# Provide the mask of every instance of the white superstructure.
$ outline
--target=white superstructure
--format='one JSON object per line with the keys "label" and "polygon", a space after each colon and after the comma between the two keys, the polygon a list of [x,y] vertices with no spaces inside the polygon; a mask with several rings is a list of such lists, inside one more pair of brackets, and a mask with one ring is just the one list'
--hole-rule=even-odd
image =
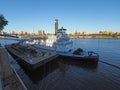
{"label": "white superstructure", "polygon": [[69,39],[66,33],[64,32],[67,30],[62,27],[63,28],[59,29],[56,36],[57,36],[57,40],[54,45],[55,45],[56,52],[57,51],[64,52],[68,52],[72,50],[73,46],[72,48],[73,44],[73,42]]}
{"label": "white superstructure", "polygon": [[73,43],[68,37],[65,31],[67,30],[65,29],[62,27],[62,28],[58,30],[56,35],[52,35],[47,38],[46,40],[41,40],[43,39],[39,40],[34,40],[31,42],[27,41],[26,43],[28,44],[32,44],[36,47],[41,49],[52,50],[58,52],[68,52],[72,50]]}

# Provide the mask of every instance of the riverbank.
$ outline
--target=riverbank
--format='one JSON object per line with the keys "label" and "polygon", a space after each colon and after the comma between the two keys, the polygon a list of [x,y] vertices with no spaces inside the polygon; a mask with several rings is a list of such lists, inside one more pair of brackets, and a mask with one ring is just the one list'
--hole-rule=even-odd
{"label": "riverbank", "polygon": [[98,35],[69,35],[69,38],[88,38],[95,39],[93,38],[102,39],[114,39],[115,38],[120,39],[120,36],[114,36],[116,37],[111,36],[107,35],[109,36],[105,35],[102,36]]}
{"label": "riverbank", "polygon": [[[92,38],[90,39],[98,38],[102,39],[103,38],[104,39],[106,38],[109,39],[107,38],[111,39],[116,38],[120,39],[120,35],[107,35],[93,34],[82,35],[76,34],[68,34],[68,37],[71,38]],[[36,34],[31,36],[30,35],[26,35],[18,36],[20,35],[16,36],[19,38],[17,39],[28,38],[47,38],[51,35],[55,35],[53,34],[51,34],[39,35]],[[8,37],[3,36],[0,36],[0,39],[4,39]]]}

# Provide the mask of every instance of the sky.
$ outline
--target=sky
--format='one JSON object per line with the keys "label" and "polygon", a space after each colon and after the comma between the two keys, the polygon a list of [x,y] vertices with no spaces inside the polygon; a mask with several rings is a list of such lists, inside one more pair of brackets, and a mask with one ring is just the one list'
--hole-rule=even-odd
{"label": "sky", "polygon": [[5,25],[4,31],[9,32],[15,31],[16,32],[21,32],[21,31],[33,33],[33,32],[37,34],[38,30],[45,30],[46,33],[54,33],[55,29],[55,19],[57,18],[59,21],[59,28],[63,27],[62,26],[67,29],[67,33],[74,33],[75,31],[80,32],[96,33],[100,31],[105,31],[120,32],[120,0],[0,0],[0,14],[3,14],[4,16],[8,21],[8,25],[6,27]]}

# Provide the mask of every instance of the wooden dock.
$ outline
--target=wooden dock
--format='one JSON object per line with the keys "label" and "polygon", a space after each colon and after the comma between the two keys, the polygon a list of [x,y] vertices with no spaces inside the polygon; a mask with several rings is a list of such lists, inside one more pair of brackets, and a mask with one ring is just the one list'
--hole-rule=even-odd
{"label": "wooden dock", "polygon": [[44,64],[54,59],[58,56],[55,52],[51,52],[42,50],[38,50],[31,46],[27,47],[28,46],[24,46],[17,44],[13,44],[11,45],[7,45],[6,48],[11,54],[15,56],[17,61],[23,64],[28,68],[31,69],[35,69]]}

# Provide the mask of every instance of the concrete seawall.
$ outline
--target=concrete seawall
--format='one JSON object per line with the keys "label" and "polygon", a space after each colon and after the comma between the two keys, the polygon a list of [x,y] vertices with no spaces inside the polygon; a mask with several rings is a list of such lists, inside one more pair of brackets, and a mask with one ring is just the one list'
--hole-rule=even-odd
{"label": "concrete seawall", "polygon": [[7,50],[4,48],[0,47],[0,90],[27,90],[23,88],[22,84],[21,84],[19,79],[14,70],[11,66],[8,55]]}
{"label": "concrete seawall", "polygon": [[0,59],[1,67],[1,71],[3,75],[3,78],[6,78],[12,75],[13,74],[13,70],[10,68],[10,64],[9,60],[6,49],[2,48],[0,48]]}

